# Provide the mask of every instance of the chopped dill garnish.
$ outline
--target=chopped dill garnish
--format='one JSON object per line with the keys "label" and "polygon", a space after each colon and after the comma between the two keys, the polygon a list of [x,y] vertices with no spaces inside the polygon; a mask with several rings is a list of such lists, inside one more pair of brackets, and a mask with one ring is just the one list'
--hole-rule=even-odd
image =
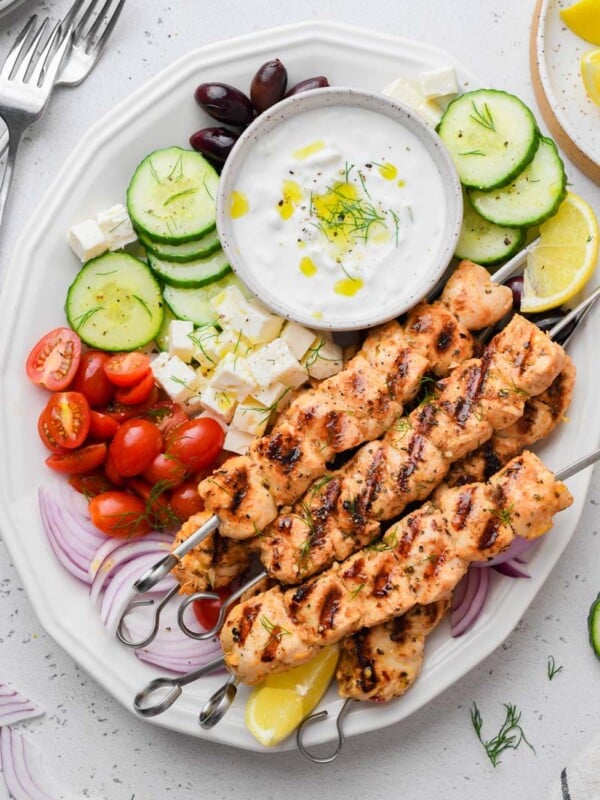
{"label": "chopped dill garnish", "polygon": [[520,724],[521,714],[514,705],[505,703],[506,717],[498,733],[492,739],[484,740],[482,736],[482,718],[477,706],[474,701],[470,711],[472,723],[478,738],[484,748],[487,755],[494,767],[498,766],[501,762],[500,757],[506,750],[511,749],[516,750],[523,740],[535,754],[535,749],[527,739]]}
{"label": "chopped dill garnish", "polygon": [[474,101],[472,101],[473,114],[469,115],[471,119],[478,124],[487,129],[496,132],[495,125],[492,114],[486,102],[483,105],[483,111],[479,109]]}
{"label": "chopped dill garnish", "polygon": [[550,681],[554,678],[556,674],[563,670],[563,665],[557,666],[555,661],[554,656],[550,655],[548,658],[547,667],[547,674]]}
{"label": "chopped dill garnish", "polygon": [[189,189],[178,192],[174,194],[169,197],[164,201],[163,205],[166,206],[180,198],[191,194],[195,194],[198,190],[197,188],[189,188]]}
{"label": "chopped dill garnish", "polygon": [[96,307],[89,309],[84,313],[78,317],[75,318],[75,331],[79,331],[91,318],[97,312],[102,310],[102,306],[96,306]]}
{"label": "chopped dill garnish", "polygon": [[270,636],[280,641],[284,635],[291,635],[291,632],[283,627],[275,624],[264,614],[259,619],[260,623]]}
{"label": "chopped dill garnish", "polygon": [[150,317],[152,317],[152,313],[147,303],[142,298],[137,295],[133,294],[132,297],[140,303],[146,312]]}
{"label": "chopped dill garnish", "polygon": [[459,156],[480,156],[485,157],[487,154],[479,150],[471,150],[473,151],[469,151],[458,153]]}

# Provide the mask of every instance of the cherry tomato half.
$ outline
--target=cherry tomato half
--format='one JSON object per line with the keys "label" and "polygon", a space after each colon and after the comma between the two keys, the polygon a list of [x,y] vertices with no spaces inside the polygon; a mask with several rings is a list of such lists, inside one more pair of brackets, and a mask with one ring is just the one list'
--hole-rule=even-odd
{"label": "cherry tomato half", "polygon": [[173,512],[181,522],[184,522],[192,516],[204,509],[204,504],[198,493],[198,482],[194,479],[190,479],[172,490],[170,504]]}
{"label": "cherry tomato half", "polygon": [[90,413],[90,419],[89,436],[95,439],[111,439],[119,428],[119,423],[112,417],[92,409]]}
{"label": "cherry tomato half", "polygon": [[152,485],[160,483],[166,487],[172,488],[181,485],[186,476],[186,472],[185,468],[178,460],[163,453],[159,453],[148,468],[143,473],[143,477]]}
{"label": "cherry tomato half", "polygon": [[112,417],[120,423],[132,418],[143,416],[156,404],[159,394],[158,388],[154,386],[149,396],[145,402],[134,405],[126,405],[113,400],[107,404],[102,406],[98,410]]}
{"label": "cherry tomato half", "polygon": [[148,522],[153,529],[160,529],[171,528],[177,525],[178,520],[171,509],[165,493],[166,487],[160,492],[160,486],[154,486],[139,478],[132,478],[127,481],[127,486],[138,496],[144,501]]}
{"label": "cherry tomato half", "polygon": [[79,366],[72,383],[71,389],[80,392],[85,395],[91,406],[99,406],[110,402],[114,398],[115,386],[108,380],[103,367],[110,357],[107,353],[96,350],[89,350],[82,354]]}
{"label": "cherry tomato half", "polygon": [[148,420],[137,418],[127,420],[119,427],[110,444],[109,450],[117,470],[123,477],[130,477],[141,474],[149,467],[160,452],[162,447],[163,438],[157,427]]}
{"label": "cherry tomato half", "polygon": [[107,491],[114,489],[114,486],[102,472],[97,471],[79,475],[71,475],[67,481],[74,489],[88,498],[88,499]]}
{"label": "cherry tomato half", "polygon": [[120,387],[116,389],[115,398],[117,402],[127,405],[134,405],[142,403],[147,400],[154,386],[154,377],[151,371],[148,371],[144,377],[137,383],[130,387]]}
{"label": "cherry tomato half", "polygon": [[71,382],[79,366],[81,355],[81,339],[75,332],[68,328],[63,327],[52,330],[37,342],[29,353],[26,363],[26,371],[30,380],[52,391],[59,391],[65,389]]}
{"label": "cherry tomato half", "polygon": [[152,405],[143,415],[155,423],[165,438],[169,436],[171,432],[184,423],[189,421],[189,418],[181,405],[170,400],[160,400]]}
{"label": "cherry tomato half", "polygon": [[76,392],[57,392],[51,396],[43,412],[44,426],[48,427],[50,437],[54,440],[59,447],[70,449],[74,449],[80,446],[87,436],[90,425],[90,408],[88,402],[83,394]]}
{"label": "cherry tomato half", "polygon": [[86,446],[77,450],[62,454],[54,454],[48,457],[45,461],[48,467],[59,473],[64,473],[72,475],[77,475],[89,472],[100,466],[106,458],[107,448],[104,442]]}
{"label": "cherry tomato half", "polygon": [[168,439],[166,453],[170,456],[176,458],[191,472],[200,470],[214,462],[223,447],[224,435],[222,428],[216,420],[208,417],[203,418],[191,420],[181,425],[172,432]]}
{"label": "cherry tomato half", "polygon": [[232,594],[232,589],[229,585],[227,586],[212,590],[220,598],[213,600],[197,600],[193,602],[193,610],[196,618],[200,625],[206,630],[212,629],[218,622],[220,608],[225,600]]}
{"label": "cherry tomato half", "polygon": [[60,445],[49,425],[45,407],[40,414],[38,421],[38,433],[42,442],[47,449],[54,453],[62,453],[66,452],[66,449]]}
{"label": "cherry tomato half", "polygon": [[115,537],[126,538],[146,535],[151,529],[146,513],[145,503],[138,497],[123,491],[112,490],[102,493],[91,499],[89,506],[89,510],[92,522],[102,532]]}
{"label": "cherry tomato half", "polygon": [[119,487],[124,486],[125,480],[121,474],[117,470],[110,452],[108,450],[104,465],[104,472],[108,480],[115,486]]}
{"label": "cherry tomato half", "polygon": [[104,367],[106,375],[111,382],[117,386],[122,387],[129,387],[138,383],[148,372],[150,368],[150,357],[146,354],[136,351],[132,351],[111,356],[106,363]]}

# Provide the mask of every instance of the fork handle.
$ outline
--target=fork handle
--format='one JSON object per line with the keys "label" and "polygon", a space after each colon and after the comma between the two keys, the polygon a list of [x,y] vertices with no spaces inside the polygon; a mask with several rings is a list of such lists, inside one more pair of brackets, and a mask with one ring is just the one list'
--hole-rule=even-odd
{"label": "fork handle", "polygon": [[5,168],[0,187],[0,230],[1,228],[4,214],[12,181],[17,154],[22,134],[24,130],[20,125],[11,125],[9,130],[8,151]]}

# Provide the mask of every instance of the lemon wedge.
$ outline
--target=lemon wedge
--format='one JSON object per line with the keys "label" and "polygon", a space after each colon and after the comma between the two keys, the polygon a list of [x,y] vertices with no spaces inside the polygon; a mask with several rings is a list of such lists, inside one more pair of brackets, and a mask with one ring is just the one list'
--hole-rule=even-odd
{"label": "lemon wedge", "polygon": [[558,307],[572,298],[579,292],[594,272],[598,258],[598,246],[599,232],[597,219],[590,205],[575,193],[568,193],[556,215],[540,226],[541,242],[528,257],[524,273],[524,281],[521,310],[527,313],[539,312]]}
{"label": "lemon wedge", "polygon": [[586,92],[592,101],[600,106],[600,49],[590,51],[583,55],[581,59],[581,72]]}
{"label": "lemon wedge", "polygon": [[580,0],[569,7],[560,11],[561,18],[571,31],[581,38],[600,47],[600,0]]}
{"label": "lemon wedge", "polygon": [[305,716],[313,710],[325,692],[334,674],[340,649],[335,645],[323,649],[310,661],[287,672],[270,676],[252,691],[248,699],[245,712],[246,725],[254,737],[264,746],[274,746],[278,744],[296,729]]}

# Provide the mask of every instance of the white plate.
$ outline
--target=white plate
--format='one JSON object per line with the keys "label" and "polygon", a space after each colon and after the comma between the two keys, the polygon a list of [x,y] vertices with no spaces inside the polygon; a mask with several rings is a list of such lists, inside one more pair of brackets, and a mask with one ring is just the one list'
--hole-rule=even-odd
{"label": "white plate", "polygon": [[[185,146],[190,133],[205,124],[192,96],[197,82],[220,79],[247,88],[249,77],[261,63],[277,54],[287,64],[292,82],[319,72],[328,75],[331,82],[377,91],[399,75],[414,76],[421,70],[457,62],[448,55],[426,46],[336,24],[310,23],[263,32],[205,48],[189,54],[152,80],[96,124],[66,162],[17,244],[1,300],[4,312],[0,328],[0,390],[4,408],[0,420],[0,520],[2,532],[34,608],[47,632],[114,697],[131,709],[133,695],[159,671],[144,664],[106,634],[88,600],[86,588],[67,575],[55,559],[46,540],[37,511],[36,486],[49,478],[43,460],[46,454],[34,431],[46,394],[27,383],[23,367],[29,348],[45,331],[64,323],[63,306],[66,291],[78,266],[64,242],[70,224],[123,199],[128,178],[139,161],[152,149],[173,144]],[[518,622],[574,533],[590,480],[590,470],[568,482],[576,498],[574,506],[560,516],[554,531],[536,548],[531,564],[532,580],[494,579],[491,597],[475,628],[466,637],[451,640],[446,623],[428,641],[426,665],[414,687],[402,698],[382,707],[356,706],[347,719],[346,732],[351,735],[383,727],[407,717],[467,673],[501,643]],[[549,467],[560,467],[589,450],[597,439],[600,372],[592,367],[592,345],[600,336],[600,316],[592,314],[570,350],[581,370],[569,423],[561,428],[542,449]],[[244,689],[226,718],[209,734],[197,727],[198,706],[221,682],[219,675],[192,685],[170,711],[152,721],[168,728],[247,749],[265,751],[244,728]],[[315,738],[323,742],[334,737],[332,718],[314,730]],[[332,688],[323,704],[334,715],[341,703]],[[460,64],[456,64],[461,84],[478,84]],[[279,749],[294,748],[293,737]]]}
{"label": "white plate", "polygon": [[[535,53],[531,54],[536,60],[540,83],[556,121],[582,154],[596,166],[597,170],[591,177],[600,174],[600,108],[590,100],[585,91],[580,71],[580,61],[583,54],[596,48],[570,31],[560,17],[560,10],[573,4],[573,0],[539,0],[539,20],[535,37]],[[555,129],[545,113],[546,120],[554,135],[561,139],[560,135]],[[589,172],[574,153],[574,160],[585,172]],[[569,146],[564,144],[570,157]]]}

